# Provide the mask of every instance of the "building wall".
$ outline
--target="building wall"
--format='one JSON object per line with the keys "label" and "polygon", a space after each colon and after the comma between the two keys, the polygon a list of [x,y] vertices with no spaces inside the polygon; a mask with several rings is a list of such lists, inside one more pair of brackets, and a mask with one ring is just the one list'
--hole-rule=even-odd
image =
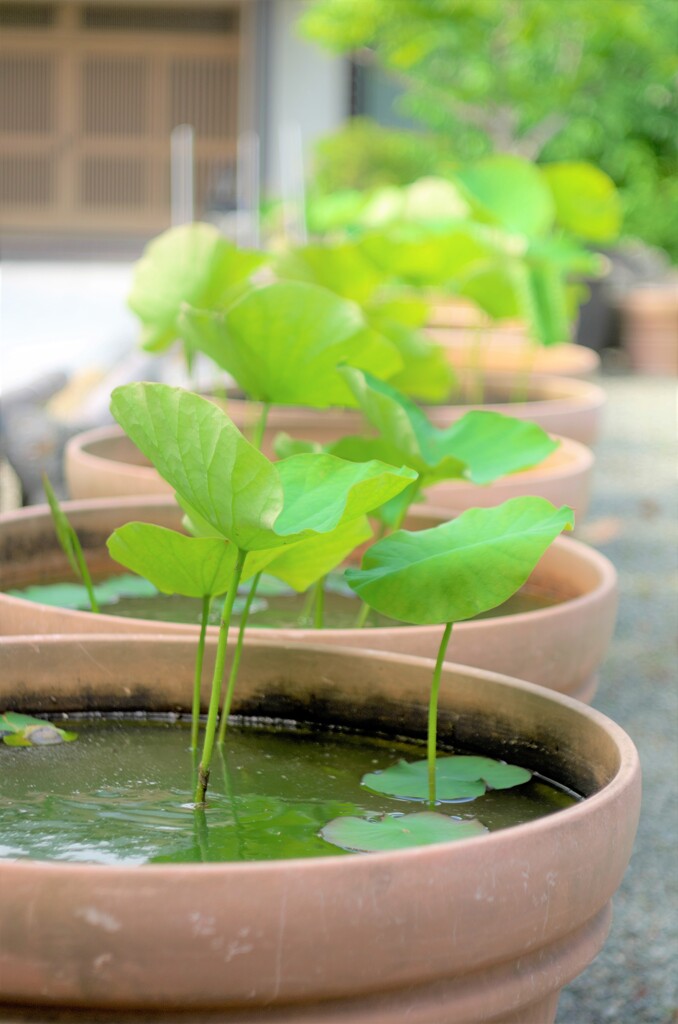
{"label": "building wall", "polygon": [[317,46],[300,38],[295,25],[306,4],[301,0],[263,0],[262,5],[265,11],[268,52],[264,57],[266,64],[262,71],[266,78],[265,108],[260,116],[265,154],[263,165],[263,187],[270,194],[279,195],[283,184],[279,141],[282,130],[290,140],[294,133],[287,130],[296,124],[303,148],[304,163],[307,173],[311,165],[314,143],[321,137],[338,128],[348,115],[350,96],[349,65],[344,59],[329,55]]}

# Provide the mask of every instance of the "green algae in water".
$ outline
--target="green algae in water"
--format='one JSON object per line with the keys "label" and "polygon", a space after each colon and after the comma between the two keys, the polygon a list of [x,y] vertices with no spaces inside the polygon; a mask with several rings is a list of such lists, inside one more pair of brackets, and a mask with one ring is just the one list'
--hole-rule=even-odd
{"label": "green algae in water", "polygon": [[[0,750],[0,857],[107,864],[131,864],[271,860],[298,857],[351,856],[320,838],[319,829],[340,815],[377,816],[424,810],[423,804],[379,796],[359,785],[363,774],[385,768],[402,758],[415,761],[425,754],[422,743],[373,738],[336,731],[317,733],[305,727],[232,726],[227,752],[214,758],[206,810],[197,810],[189,803],[193,786],[193,765],[187,724],[178,722],[72,718],[58,723],[79,733],[78,742],[60,746]],[[513,790],[491,791],[473,801],[438,805],[436,810],[461,819],[478,818],[490,831],[529,821],[573,804],[578,798],[536,776],[528,783]]]}
{"label": "green algae in water", "polygon": [[[103,612],[115,616],[185,624],[199,624],[201,619],[201,600],[160,593],[147,581],[125,575],[97,582],[95,589]],[[249,627],[270,628],[313,628],[312,618],[305,617],[306,594],[298,594],[272,577],[263,576],[251,607],[248,623]],[[324,628],[346,629],[354,627],[361,603],[339,573],[333,573],[326,579],[324,609]],[[477,618],[500,617],[536,611],[557,605],[567,598],[528,583],[501,606],[481,614]],[[89,610],[89,603],[84,587],[78,584],[53,583],[42,586],[10,591],[13,595],[40,602]],[[373,628],[400,627],[404,624],[371,610],[365,625]],[[233,625],[237,626],[244,607],[248,583],[240,591],[234,608]],[[210,617],[210,624],[218,625],[223,602],[221,598],[213,602]],[[113,584],[117,580],[125,581],[119,594]]]}

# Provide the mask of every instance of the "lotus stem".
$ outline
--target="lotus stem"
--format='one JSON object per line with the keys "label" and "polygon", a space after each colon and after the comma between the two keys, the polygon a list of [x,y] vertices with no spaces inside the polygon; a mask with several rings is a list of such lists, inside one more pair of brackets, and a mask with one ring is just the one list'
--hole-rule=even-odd
{"label": "lotus stem", "polygon": [[254,577],[248,593],[240,621],[238,637],[230,672],[221,717],[217,742],[222,745],[225,740],[226,729],[239,669],[240,661],[246,628],[250,610],[262,572],[260,571]]}
{"label": "lotus stem", "polygon": [[325,578],[323,575],[316,583],[314,587],[315,598],[314,625],[314,629],[322,629],[324,625],[324,601],[325,595],[324,588]]}
{"label": "lotus stem", "polygon": [[196,751],[198,744],[199,726],[201,699],[201,684],[206,632],[211,604],[211,595],[203,595],[202,602],[201,627],[195,662],[191,726],[191,749]]}
{"label": "lotus stem", "polygon": [[445,627],[439,648],[431,686],[428,717],[427,746],[429,806],[435,805],[436,799],[436,765],[438,700],[442,668],[452,630],[453,622],[448,622]]}
{"label": "lotus stem", "polygon": [[482,354],[484,346],[485,338],[484,330],[479,326],[472,328],[472,339],[470,365],[471,369],[471,387],[470,400],[472,404],[483,404],[485,399],[484,388],[484,376],[482,362]]}
{"label": "lotus stem", "polygon": [[252,442],[253,446],[259,450],[261,450],[262,443],[264,435],[269,412],[270,410],[270,403],[267,402],[263,403],[260,415],[255,427]]}
{"label": "lotus stem", "polygon": [[301,627],[308,625],[311,619],[311,615],[316,595],[315,587],[311,587],[307,591],[303,607],[298,622]]}
{"label": "lotus stem", "polygon": [[355,621],[354,628],[361,629],[365,627],[370,611],[370,605],[364,601],[361,604],[361,608]]}
{"label": "lotus stem", "polygon": [[209,778],[211,761],[214,747],[221,695],[229,630],[233,607],[247,552],[238,549],[236,563],[221,618],[219,636],[216,655],[204,742],[194,800],[197,805],[204,804]]}

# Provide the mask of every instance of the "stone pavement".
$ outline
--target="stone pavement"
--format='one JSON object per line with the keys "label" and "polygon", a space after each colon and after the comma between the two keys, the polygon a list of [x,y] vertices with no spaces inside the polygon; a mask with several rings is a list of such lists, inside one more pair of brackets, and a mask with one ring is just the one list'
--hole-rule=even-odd
{"label": "stone pavement", "polygon": [[603,436],[596,448],[593,499],[589,516],[576,535],[612,559],[619,573],[620,607],[616,632],[593,705],[627,730],[639,749],[643,770],[643,801],[639,831],[632,862],[614,902],[614,918],[608,943],[592,966],[565,989],[560,1001],[557,1024],[673,1024],[678,1021],[678,873],[676,853],[678,834],[678,653],[678,508],[676,422],[676,379],[604,376],[600,379],[609,397]]}

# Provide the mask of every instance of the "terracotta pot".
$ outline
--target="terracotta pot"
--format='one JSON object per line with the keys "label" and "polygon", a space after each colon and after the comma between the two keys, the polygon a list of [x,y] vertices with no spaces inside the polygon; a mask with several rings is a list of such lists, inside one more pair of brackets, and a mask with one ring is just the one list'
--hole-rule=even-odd
{"label": "terracotta pot", "polygon": [[[560,438],[560,448],[535,468],[507,476],[487,486],[478,486],[462,481],[446,481],[429,490],[429,500],[437,506],[458,512],[470,507],[496,505],[509,498],[528,494],[545,497],[556,505],[567,504],[575,509],[578,522],[582,521],[588,511],[594,456],[585,445],[567,438]],[[69,495],[75,499],[171,494],[173,489],[163,480],[119,427],[111,426],[82,433],[69,440],[65,455],[65,475]],[[319,417],[315,431],[308,421],[300,427],[317,440],[326,432],[323,425],[330,421]],[[266,431],[263,448],[270,457],[276,430]],[[239,426],[249,429],[248,423],[241,422]],[[329,417],[336,423],[335,414],[330,412]]]}
{"label": "terracotta pot", "polygon": [[600,358],[594,350],[581,345],[565,343],[547,347],[538,346],[519,330],[505,330],[494,328],[483,331],[482,338],[478,339],[472,329],[456,327],[429,327],[426,332],[430,338],[443,346],[453,367],[458,370],[466,370],[473,366],[488,372],[531,373],[572,377],[587,377],[600,367]]}
{"label": "terracotta pot", "polygon": [[[621,729],[600,714],[566,698],[502,676],[446,664],[441,688],[440,735],[537,770],[585,795],[583,802],[544,818],[478,838],[397,852],[284,861],[190,865],[109,866],[19,861],[0,861],[0,1001],[23,1008],[22,1020],[53,1020],[175,1022],[181,1010],[193,1024],[302,1024],[552,1024],[560,988],[579,973],[600,950],[609,927],[611,899],[627,866],[637,825],[640,783],[636,750]],[[235,712],[362,726],[367,731],[422,735],[432,662],[386,654],[258,643],[245,649]],[[0,699],[20,711],[115,709],[186,710],[191,688],[193,645],[184,638],[39,637],[0,641]],[[68,1017],[51,1016],[60,1007]]]}
{"label": "terracotta pot", "polygon": [[[472,408],[480,408],[536,422],[550,433],[573,439],[587,445],[592,444],[598,435],[605,395],[602,389],[591,382],[568,378],[531,375],[525,390],[527,401],[516,402],[509,400],[524,384],[519,374],[485,374],[485,400],[481,403],[434,405],[424,407],[429,419],[439,427],[449,426]],[[272,442],[277,433],[284,431],[296,437],[327,443],[349,434],[365,432],[366,424],[356,410],[332,409],[322,411],[292,406],[273,406],[269,413],[263,448],[270,455]],[[251,433],[261,413],[261,405],[236,398],[230,398],[225,405],[228,414],[241,430]],[[467,390],[470,385],[470,377],[460,374],[460,385]]]}
{"label": "terracotta pot", "polygon": [[539,465],[531,469],[508,475],[489,485],[481,486],[459,480],[444,481],[431,487],[427,493],[428,499],[433,506],[458,512],[474,507],[489,507],[497,505],[511,498],[530,495],[544,497],[557,506],[567,504],[575,510],[577,523],[581,524],[587,513],[589,506],[594,457],[590,449],[584,445],[567,438],[560,438],[560,447]]}
{"label": "terracotta pot", "polygon": [[[528,335],[525,324],[519,320],[494,321],[468,300],[450,297],[436,297],[429,307],[428,332],[432,338],[445,346],[453,366],[462,369],[477,365],[489,371],[510,372],[530,372],[578,377],[589,375],[599,367],[600,360],[596,352],[580,345],[565,343],[547,347],[535,344]],[[482,332],[479,340],[478,331]]]}
{"label": "terracotta pot", "polygon": [[172,494],[172,489],[162,478],[119,426],[115,425],[97,428],[76,434],[67,443],[64,454],[64,473],[67,490],[71,498],[78,499],[113,497],[119,498],[151,495]]}
{"label": "terracotta pot", "polygon": [[[455,628],[449,650],[449,659],[517,676],[589,702],[595,691],[598,668],[607,651],[616,615],[616,572],[604,556],[569,538],[556,539],[535,570],[530,580],[536,587],[567,598],[560,604],[524,613],[460,623]],[[67,562],[57,543],[46,506],[35,506],[0,516],[0,568],[4,587],[13,588],[45,580],[71,577]],[[52,633],[170,633],[197,637],[197,626],[150,621],[57,608],[0,593],[0,634]],[[180,529],[180,513],[172,500],[158,498],[145,500],[121,499],[114,501],[65,502],[63,506],[82,543],[92,573],[121,571],[109,558],[104,541],[115,528],[134,519]],[[247,635],[259,640],[273,635],[285,641],[377,649],[434,657],[441,637],[439,626],[398,626],[382,628],[348,629],[271,629],[251,627]],[[412,528],[428,528],[448,519],[447,513],[424,507],[414,510],[406,525]]]}
{"label": "terracotta pot", "polygon": [[522,337],[525,333],[525,326],[523,322],[516,318],[510,320],[494,321],[470,300],[459,297],[433,294],[429,299],[427,325],[434,327],[495,329],[509,337]]}
{"label": "terracotta pot", "polygon": [[632,367],[640,373],[678,375],[678,275],[669,285],[635,289],[621,301],[622,323],[622,342],[629,355]]}

